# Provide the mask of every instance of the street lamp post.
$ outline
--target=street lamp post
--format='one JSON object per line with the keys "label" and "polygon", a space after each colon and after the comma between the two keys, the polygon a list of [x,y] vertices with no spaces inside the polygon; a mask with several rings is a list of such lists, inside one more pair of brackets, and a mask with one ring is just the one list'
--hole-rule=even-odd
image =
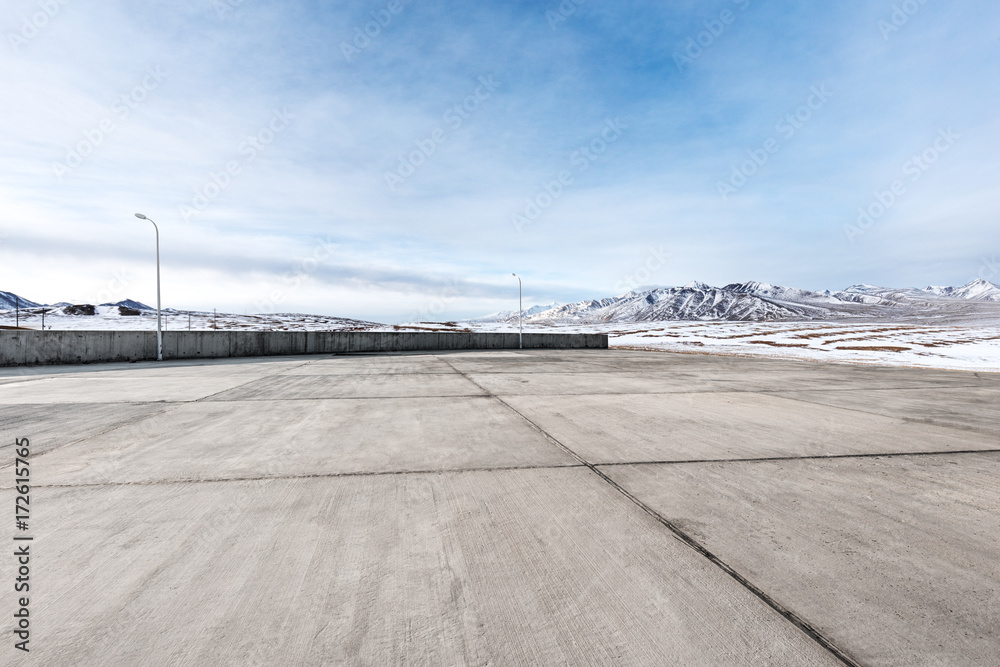
{"label": "street lamp post", "polygon": [[515,273],[511,274],[518,279],[519,285],[519,349],[523,349],[522,317],[523,316],[522,293],[522,285],[521,278]]}
{"label": "street lamp post", "polygon": [[161,310],[160,264],[159,241],[158,227],[155,222],[139,212],[134,215],[140,219],[147,220],[153,224],[155,230],[156,238],[157,279],[157,361],[163,361],[162,350],[162,335]]}

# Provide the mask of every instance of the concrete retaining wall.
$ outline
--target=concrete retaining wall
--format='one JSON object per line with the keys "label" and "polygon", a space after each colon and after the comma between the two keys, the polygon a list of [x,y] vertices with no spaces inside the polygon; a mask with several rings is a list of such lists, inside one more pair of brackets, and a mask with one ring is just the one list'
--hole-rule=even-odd
{"label": "concrete retaining wall", "polygon": [[[199,332],[163,332],[163,359],[185,359],[372,352],[495,349],[518,349],[518,333],[384,332],[291,332],[203,331]],[[156,331],[14,331],[0,331],[0,366],[91,363],[154,360],[156,356]],[[602,334],[554,334],[524,333],[523,342],[526,349],[608,348],[608,337]]]}

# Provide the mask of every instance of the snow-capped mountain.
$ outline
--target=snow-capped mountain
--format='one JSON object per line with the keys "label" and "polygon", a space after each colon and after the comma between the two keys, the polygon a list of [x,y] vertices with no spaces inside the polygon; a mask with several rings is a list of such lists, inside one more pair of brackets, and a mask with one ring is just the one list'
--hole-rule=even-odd
{"label": "snow-capped mountain", "polygon": [[981,279],[976,279],[965,285],[957,287],[929,286],[922,289],[912,288],[887,288],[863,284],[850,286],[844,292],[880,298],[885,301],[895,302],[908,301],[922,301],[944,299],[971,301],[1000,302],[1000,287],[988,281]]}
{"label": "snow-capped mountain", "polygon": [[[999,301],[994,295],[1000,293],[1000,288],[986,281],[974,281],[959,288],[935,288],[938,292],[910,288],[896,289],[857,284],[839,292],[819,292],[755,282],[733,283],[720,288],[695,281],[681,287],[661,288],[629,292],[617,296],[550,307],[534,307],[525,311],[524,322],[543,324],[581,324],[678,320],[774,321],[779,320],[835,320],[865,318],[899,318],[935,316],[964,313],[968,303]],[[472,322],[509,322],[518,320],[515,311],[480,318]]]}
{"label": "snow-capped mountain", "polygon": [[[478,322],[518,322],[518,311],[502,311],[469,321]],[[558,303],[553,302],[552,304],[544,305],[536,305],[524,310],[521,314],[522,318],[527,318],[557,307]]]}
{"label": "snow-capped mountain", "polygon": [[10,292],[0,291],[0,309],[7,310],[14,310],[18,307],[25,308],[39,307],[41,305]]}
{"label": "snow-capped mountain", "polygon": [[818,292],[774,285],[757,282],[727,284],[723,289],[753,295],[772,300],[794,303],[841,304],[845,300],[838,297],[828,291]]}
{"label": "snow-capped mountain", "polygon": [[[789,289],[755,283],[736,284],[720,288],[695,281],[681,287],[661,288],[645,291],[632,291],[619,296],[570,304],[544,312],[532,319],[559,323],[630,322],[673,320],[711,320],[766,321],[800,319],[820,319],[830,316],[830,311],[816,304],[825,300],[823,295],[810,292],[810,298],[793,299]],[[774,294],[782,294],[785,298],[775,299]]]}
{"label": "snow-capped mountain", "polygon": [[943,287],[927,286],[923,291],[936,295],[957,298],[981,301],[1000,301],[1000,287],[988,281],[981,279],[977,279],[961,287]]}

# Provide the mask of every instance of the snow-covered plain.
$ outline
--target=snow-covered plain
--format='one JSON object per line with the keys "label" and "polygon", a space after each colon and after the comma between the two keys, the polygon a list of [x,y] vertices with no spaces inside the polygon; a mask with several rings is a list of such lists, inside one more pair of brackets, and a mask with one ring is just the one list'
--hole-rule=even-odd
{"label": "snow-covered plain", "polygon": [[[667,321],[620,324],[526,326],[524,332],[607,333],[612,348],[749,357],[762,357],[858,364],[899,366],[990,372],[1000,372],[1000,323],[928,324],[874,322],[860,323],[828,322],[691,322]],[[517,332],[517,324],[466,323],[472,330]]]}
{"label": "snow-covered plain", "polygon": [[881,323],[856,324],[830,323],[686,323],[668,322],[659,327],[621,331],[614,334],[610,344],[616,347],[651,349],[678,352],[694,352],[740,356],[769,357],[823,361],[994,372],[1000,372],[1000,327],[949,325],[929,326]]}

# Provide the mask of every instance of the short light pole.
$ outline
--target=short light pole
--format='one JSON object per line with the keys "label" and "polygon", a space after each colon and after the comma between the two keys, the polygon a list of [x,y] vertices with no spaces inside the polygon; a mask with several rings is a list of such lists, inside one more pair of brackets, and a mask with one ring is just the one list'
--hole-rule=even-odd
{"label": "short light pole", "polygon": [[518,312],[519,320],[519,349],[523,349],[522,314],[523,316],[522,293],[522,285],[521,278],[515,273],[511,274],[518,279],[519,285],[519,314]]}
{"label": "short light pole", "polygon": [[139,212],[134,215],[140,219],[147,220],[153,224],[155,230],[156,238],[157,279],[157,361],[163,361],[162,350],[162,335],[161,310],[160,264],[159,241],[158,227],[155,222]]}

